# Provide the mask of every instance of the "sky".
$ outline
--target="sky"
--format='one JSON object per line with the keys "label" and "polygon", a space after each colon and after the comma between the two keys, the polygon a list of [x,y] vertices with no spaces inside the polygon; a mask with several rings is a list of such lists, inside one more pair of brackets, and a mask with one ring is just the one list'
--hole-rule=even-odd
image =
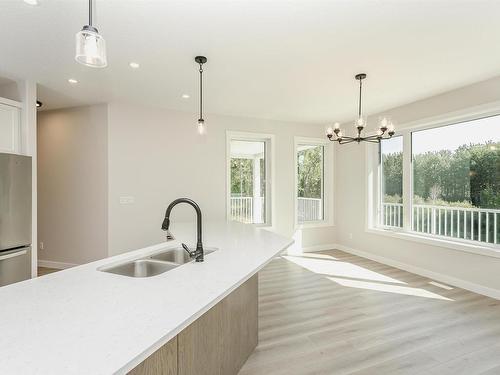
{"label": "sky", "polygon": [[[416,154],[447,149],[453,151],[463,144],[476,143],[484,143],[490,140],[496,142],[500,142],[500,115],[499,115],[442,127],[426,130],[413,132],[412,141],[412,152]],[[402,137],[397,137],[388,141],[384,141],[383,150],[384,153],[390,153],[402,151]]]}

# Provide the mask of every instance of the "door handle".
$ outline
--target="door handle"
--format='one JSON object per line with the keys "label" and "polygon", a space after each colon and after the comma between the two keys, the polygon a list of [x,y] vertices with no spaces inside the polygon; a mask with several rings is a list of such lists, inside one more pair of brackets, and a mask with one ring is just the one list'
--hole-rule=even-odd
{"label": "door handle", "polygon": [[1,256],[0,257],[0,261],[15,257],[27,254],[27,250],[23,250],[21,251],[15,252]]}

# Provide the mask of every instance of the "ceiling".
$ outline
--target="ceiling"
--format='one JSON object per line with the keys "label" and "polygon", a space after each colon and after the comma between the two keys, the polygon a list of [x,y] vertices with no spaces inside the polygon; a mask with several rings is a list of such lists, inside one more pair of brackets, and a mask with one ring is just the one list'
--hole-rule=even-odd
{"label": "ceiling", "polygon": [[[360,71],[369,74],[365,84],[365,113],[374,113],[495,76],[500,75],[500,22],[500,1],[496,0],[324,0],[285,1],[281,0],[156,0],[97,0],[96,26],[107,41],[109,67],[102,69],[87,68],[74,62],[74,35],[87,21],[87,0],[40,0],[40,6],[30,6],[19,0],[2,0],[0,6],[0,52],[0,76],[35,79],[39,84],[39,97],[46,109],[119,100],[192,112],[197,111],[198,73],[193,57],[201,53],[209,58],[205,67],[206,113],[211,113],[312,123],[349,120],[356,113],[357,87],[354,75]],[[128,64],[132,61],[140,62],[140,69],[132,70]],[[76,78],[80,83],[70,86],[67,78]],[[190,99],[181,98],[182,93],[191,95]]]}

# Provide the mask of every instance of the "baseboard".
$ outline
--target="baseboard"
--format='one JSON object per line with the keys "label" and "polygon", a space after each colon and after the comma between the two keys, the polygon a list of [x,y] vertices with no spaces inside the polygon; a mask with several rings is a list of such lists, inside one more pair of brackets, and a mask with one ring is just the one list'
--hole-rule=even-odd
{"label": "baseboard", "polygon": [[297,248],[291,248],[287,249],[287,253],[290,254],[298,254],[302,253],[315,252],[329,250],[335,249],[337,248],[337,244],[321,244],[323,245],[318,245],[305,247]]}
{"label": "baseboard", "polygon": [[419,275],[460,288],[496,299],[500,300],[500,290],[491,288],[439,273],[411,265],[399,262],[395,260],[348,247],[337,243],[336,249],[343,251],[365,258]]}
{"label": "baseboard", "polygon": [[65,269],[74,267],[78,265],[79,264],[66,263],[53,261],[43,260],[38,260],[38,266],[41,267],[57,269]]}

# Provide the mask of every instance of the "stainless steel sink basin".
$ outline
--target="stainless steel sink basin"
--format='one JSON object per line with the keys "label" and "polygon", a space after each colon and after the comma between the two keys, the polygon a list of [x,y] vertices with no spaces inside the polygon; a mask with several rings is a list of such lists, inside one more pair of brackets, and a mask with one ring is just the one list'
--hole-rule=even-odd
{"label": "stainless steel sink basin", "polygon": [[[194,261],[181,246],[173,248],[170,248],[144,258],[129,261],[113,266],[105,266],[97,269],[101,271],[131,277],[150,277],[155,276],[180,266],[180,265]],[[208,247],[204,249],[205,256],[217,250],[218,248]]]}
{"label": "stainless steel sink basin", "polygon": [[131,261],[107,268],[101,270],[101,271],[111,273],[132,277],[151,277],[163,273],[179,266],[179,264],[158,261],[147,259],[139,259],[137,260]]}
{"label": "stainless steel sink basin", "polygon": [[175,249],[170,249],[154,255],[150,257],[152,259],[162,261],[172,262],[180,264],[188,263],[192,260],[185,250],[181,248],[173,248]]}
{"label": "stainless steel sink basin", "polygon": [[[168,249],[156,254],[152,255],[150,259],[175,263],[182,264],[188,263],[195,260],[192,258],[190,258],[186,251],[181,247],[175,247],[177,248]],[[217,250],[217,248],[210,247],[206,247],[204,250],[204,254],[205,256]],[[190,249],[194,249],[194,246],[189,246]]]}

